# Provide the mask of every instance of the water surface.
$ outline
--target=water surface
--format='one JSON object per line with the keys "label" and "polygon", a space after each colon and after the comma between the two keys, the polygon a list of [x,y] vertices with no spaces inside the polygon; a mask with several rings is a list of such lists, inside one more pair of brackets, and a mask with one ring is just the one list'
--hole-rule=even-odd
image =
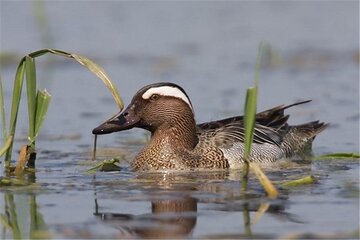
{"label": "water surface", "polygon": [[[44,42],[44,26],[38,22],[36,5],[27,1],[1,1],[1,53],[11,53],[19,58],[2,60],[1,77],[3,82],[5,102],[10,106],[13,79],[17,64],[21,56],[41,48],[51,47],[74,52],[87,56],[105,68],[117,85],[126,105],[137,90],[147,84],[159,81],[175,82],[184,87],[191,98],[199,123],[241,114],[246,88],[252,85],[255,60],[260,41],[267,41],[272,48],[265,55],[260,78],[258,110],[306,99],[314,99],[310,104],[289,109],[291,125],[319,119],[332,125],[314,141],[314,154],[338,152],[359,152],[359,93],[358,2],[276,2],[150,2],[44,2],[46,20],[53,42]],[[359,163],[355,160],[329,160],[265,170],[276,184],[286,179],[294,179],[313,174],[319,183],[292,189],[280,189],[281,199],[274,201],[268,200],[256,179],[252,176],[247,199],[240,195],[240,173],[227,171],[157,174],[137,174],[130,171],[125,161],[121,172],[99,172],[87,175],[86,170],[91,167],[92,129],[117,111],[115,103],[106,88],[84,68],[69,60],[53,57],[48,62],[38,61],[39,86],[48,89],[53,97],[47,118],[37,143],[38,155],[36,172],[31,189],[23,187],[1,187],[0,192],[0,209],[2,219],[11,219],[13,230],[17,226],[23,238],[46,236],[42,230],[48,230],[52,238],[126,238],[143,237],[236,238],[253,236],[257,238],[302,237],[306,236],[330,238],[350,237],[359,227]],[[130,161],[142,147],[146,137],[142,129],[98,137],[99,160],[119,155]],[[27,128],[26,101],[21,106],[15,148],[25,143]],[[2,220],[2,238],[16,237]],[[268,205],[268,210],[257,219],[259,208]],[[258,222],[250,225],[245,223],[249,220]]]}

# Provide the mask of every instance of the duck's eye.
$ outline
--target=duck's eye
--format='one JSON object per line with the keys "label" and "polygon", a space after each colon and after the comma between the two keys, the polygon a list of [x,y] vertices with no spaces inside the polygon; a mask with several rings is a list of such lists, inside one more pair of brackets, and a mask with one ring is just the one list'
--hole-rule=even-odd
{"label": "duck's eye", "polygon": [[152,94],[150,98],[150,100],[154,101],[159,99],[160,96],[157,94]]}

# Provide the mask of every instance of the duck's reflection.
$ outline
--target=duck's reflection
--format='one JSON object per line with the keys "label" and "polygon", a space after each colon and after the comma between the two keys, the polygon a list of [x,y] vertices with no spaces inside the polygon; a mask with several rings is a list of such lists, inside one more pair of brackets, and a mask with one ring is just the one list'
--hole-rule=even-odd
{"label": "duck's reflection", "polygon": [[[132,214],[112,213],[104,213],[98,211],[97,199],[95,202],[95,215],[107,224],[119,230],[120,238],[185,238],[190,237],[197,222],[198,210],[197,203],[201,204],[205,209],[223,213],[226,212],[242,212],[243,217],[239,219],[239,229],[242,229],[241,235],[247,237],[259,236],[251,231],[251,225],[258,221],[265,212],[275,217],[280,217],[284,221],[300,222],[293,216],[285,211],[287,199],[279,199],[275,201],[269,201],[264,196],[263,192],[259,191],[248,191],[245,195],[240,191],[240,187],[238,181],[229,180],[229,174],[226,172],[214,172],[200,173],[154,174],[137,175],[137,181],[130,185],[126,185],[126,189],[132,190],[135,189],[142,190],[139,196],[135,196],[130,193],[121,192],[121,199],[133,200],[140,197],[142,207],[144,199],[150,199],[151,205],[151,212],[137,215]],[[113,184],[108,189],[104,188],[99,193],[101,194],[108,191],[112,191]],[[253,218],[249,219],[252,214]]]}
{"label": "duck's reflection", "polygon": [[96,210],[95,215],[101,218],[101,220],[105,221],[122,231],[122,236],[128,236],[144,238],[182,238],[188,236],[192,231],[196,225],[197,209],[197,200],[189,196],[185,195],[169,200],[156,200],[151,202],[152,213],[150,214],[135,215],[127,214],[105,213],[99,213],[96,206]]}

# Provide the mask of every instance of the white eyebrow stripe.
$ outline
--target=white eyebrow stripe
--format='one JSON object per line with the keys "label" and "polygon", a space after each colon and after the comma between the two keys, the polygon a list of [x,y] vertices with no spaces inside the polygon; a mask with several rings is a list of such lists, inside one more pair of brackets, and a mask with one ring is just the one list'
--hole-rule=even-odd
{"label": "white eyebrow stripe", "polygon": [[166,86],[162,86],[160,87],[156,87],[148,89],[142,96],[143,99],[148,99],[154,94],[158,94],[163,96],[167,96],[179,98],[189,105],[190,109],[192,109],[193,110],[190,102],[187,96],[179,89],[175,87]]}

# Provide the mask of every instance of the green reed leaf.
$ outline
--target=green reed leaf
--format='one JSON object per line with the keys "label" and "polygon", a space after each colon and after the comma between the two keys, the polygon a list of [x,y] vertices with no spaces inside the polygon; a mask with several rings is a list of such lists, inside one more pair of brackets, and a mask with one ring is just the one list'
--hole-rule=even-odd
{"label": "green reed leaf", "polygon": [[249,162],[249,159],[251,151],[251,147],[253,140],[253,135],[255,126],[256,118],[257,95],[257,91],[260,73],[261,62],[261,58],[264,46],[262,42],[259,47],[256,63],[254,81],[254,87],[248,88],[246,97],[245,106],[244,125],[245,129],[244,152],[244,165],[242,181],[242,188],[244,192],[247,190],[247,185],[249,170],[251,169],[255,174],[261,184],[267,193],[268,197],[274,199],[278,197],[278,191],[266,175],[257,164],[253,162]]}
{"label": "green reed leaf", "polygon": [[34,57],[32,58],[36,57],[49,53],[56,55],[62,56],[75,59],[76,61],[87,68],[103,81],[103,82],[107,87],[110,91],[114,98],[120,110],[122,110],[124,106],[123,102],[119,94],[118,90],[109,77],[103,68],[98,65],[91,60],[83,56],[76,54],[54,49],[43,49],[29,54],[29,56]]}
{"label": "green reed leaf", "polygon": [[30,142],[33,143],[35,140],[35,127],[36,105],[36,74],[35,59],[28,56],[25,57],[26,75],[26,80],[27,98],[28,106],[29,128],[29,132],[28,137]]}
{"label": "green reed leaf", "polygon": [[[12,136],[12,141],[10,145],[7,149],[5,161],[5,167],[9,169],[10,165],[13,141],[15,133],[17,119],[24,76],[26,71],[27,81],[28,104],[29,114],[29,140],[34,147],[35,136],[36,137],[43,122],[48,106],[50,99],[50,95],[44,92],[39,95],[39,100],[36,94],[36,71],[34,58],[39,57],[45,54],[52,54],[74,59],[79,63],[87,68],[103,81],[112,94],[120,110],[123,110],[123,102],[116,87],[103,69],[88,58],[75,54],[66,52],[61,50],[49,49],[42,49],[31,53],[21,59],[16,74],[14,83],[12,105],[10,119],[10,127],[9,136]],[[37,112],[37,107],[41,108]],[[6,133],[3,130],[3,135]]]}
{"label": "green reed leaf", "polygon": [[25,59],[23,58],[19,64],[15,77],[13,91],[10,119],[9,126],[10,124],[9,136],[11,136],[12,140],[10,145],[7,151],[5,159],[5,167],[8,168],[10,167],[11,156],[13,141],[15,133],[17,120],[18,112],[21,96],[21,94],[23,82],[25,71]]}
{"label": "green reed leaf", "polygon": [[122,110],[124,106],[121,98],[119,94],[118,90],[109,77],[103,68],[98,65],[91,60],[83,56],[76,54],[54,49],[43,49],[36,51],[29,54],[27,55],[33,58],[35,58],[43,55],[49,53],[61,56],[75,59],[76,61],[87,68],[103,81],[104,85],[105,84],[112,94],[120,110]]}
{"label": "green reed leaf", "polygon": [[261,48],[260,48],[258,53],[255,71],[254,84],[255,86],[247,89],[247,92],[245,101],[244,112],[245,112],[244,117],[245,136],[244,143],[244,161],[242,181],[242,188],[245,193],[247,189],[248,178],[250,167],[249,158],[251,150],[251,146],[253,139],[253,135],[256,117],[257,93],[257,88],[260,68]]}
{"label": "green reed leaf", "polygon": [[257,96],[257,87],[252,87],[247,90],[247,92],[245,106],[245,114],[244,118],[245,132],[245,149],[244,154],[246,160],[249,156],[251,151],[251,146],[253,139],[253,135],[255,123],[256,114]]}
{"label": "green reed leaf", "polygon": [[252,88],[248,88],[245,103],[245,110],[244,123],[245,127],[244,154],[244,164],[243,168],[242,187],[242,188],[245,193],[247,189],[249,170],[250,172],[249,158],[251,150],[251,147],[253,139],[253,134],[255,122],[256,110],[256,103],[257,87],[250,87]]}
{"label": "green reed leaf", "polygon": [[122,99],[119,96],[118,90],[117,89],[114,85],[111,80],[106,73],[103,68],[98,65],[89,59],[85,57],[75,54],[71,54],[72,57],[81,64],[86,67],[101,79],[103,82],[108,88],[112,94],[120,110],[122,110],[124,106]]}
{"label": "green reed leaf", "polygon": [[38,91],[36,98],[36,109],[35,122],[35,126],[34,133],[35,133],[34,137],[36,138],[42,125],[46,115],[50,101],[51,101],[51,95],[45,90],[40,90],[42,91]]}
{"label": "green reed leaf", "polygon": [[6,139],[4,139],[4,143],[2,147],[0,149],[0,158],[4,153],[5,155],[5,153],[11,145],[13,138],[14,137],[10,136]]}

